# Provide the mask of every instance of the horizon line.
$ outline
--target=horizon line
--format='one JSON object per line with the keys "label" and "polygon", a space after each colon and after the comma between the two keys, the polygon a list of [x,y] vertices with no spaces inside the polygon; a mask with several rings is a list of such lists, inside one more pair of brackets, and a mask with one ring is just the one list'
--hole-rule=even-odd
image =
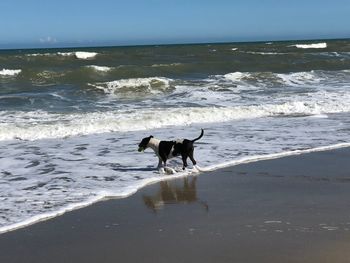
{"label": "horizon line", "polygon": [[309,42],[312,41],[329,41],[350,40],[350,37],[341,37],[339,38],[311,38],[291,39],[269,40],[259,40],[253,41],[255,40],[237,41],[222,41],[204,42],[198,41],[200,42],[192,42],[174,43],[168,42],[170,43],[164,43],[142,44],[105,44],[97,45],[99,44],[87,45],[79,45],[69,44],[61,46],[53,46],[39,47],[41,46],[33,47],[21,47],[17,48],[9,47],[2,48],[0,44],[0,51],[23,50],[27,50],[50,49],[78,49],[83,48],[81,49],[104,48],[110,48],[137,47],[141,47],[164,46],[170,46],[193,45],[208,45],[213,44],[217,45],[232,44],[260,43],[267,42],[287,42],[296,41],[294,42],[305,41]]}

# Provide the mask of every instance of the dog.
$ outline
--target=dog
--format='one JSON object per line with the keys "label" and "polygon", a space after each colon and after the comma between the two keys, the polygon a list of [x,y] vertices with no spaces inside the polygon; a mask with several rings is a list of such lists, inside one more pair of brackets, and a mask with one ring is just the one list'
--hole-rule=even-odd
{"label": "dog", "polygon": [[138,148],[138,152],[142,152],[148,148],[153,149],[159,159],[158,168],[162,168],[162,163],[164,163],[164,167],[165,169],[167,160],[177,156],[181,155],[183,163],[183,171],[188,166],[187,161],[188,156],[195,167],[196,162],[193,156],[194,150],[194,142],[202,138],[204,134],[204,130],[202,128],[200,136],[195,139],[191,140],[185,139],[179,139],[175,141],[162,141],[153,137],[152,135],[148,137],[143,138],[141,142],[139,143]]}

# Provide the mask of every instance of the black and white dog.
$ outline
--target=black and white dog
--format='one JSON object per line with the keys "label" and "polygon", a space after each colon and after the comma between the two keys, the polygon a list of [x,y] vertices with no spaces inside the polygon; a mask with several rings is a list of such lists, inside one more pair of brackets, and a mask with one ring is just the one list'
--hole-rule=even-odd
{"label": "black and white dog", "polygon": [[166,161],[171,158],[181,155],[183,163],[183,170],[188,166],[187,161],[188,156],[194,165],[196,165],[196,162],[193,156],[194,150],[194,142],[200,139],[204,133],[203,128],[199,137],[195,139],[191,140],[185,139],[181,139],[174,141],[162,141],[151,136],[142,139],[138,146],[139,146],[138,151],[141,152],[148,148],[152,148],[158,157],[159,159],[158,168],[161,168],[163,162],[166,168]]}

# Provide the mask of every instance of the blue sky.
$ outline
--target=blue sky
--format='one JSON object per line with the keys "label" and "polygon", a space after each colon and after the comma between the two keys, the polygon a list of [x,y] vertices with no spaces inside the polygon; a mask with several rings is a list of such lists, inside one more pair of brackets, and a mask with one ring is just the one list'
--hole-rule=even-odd
{"label": "blue sky", "polygon": [[113,45],[214,42],[275,40],[329,38],[350,38],[350,0],[239,0],[156,0],[98,0],[0,0],[0,47],[35,47]]}

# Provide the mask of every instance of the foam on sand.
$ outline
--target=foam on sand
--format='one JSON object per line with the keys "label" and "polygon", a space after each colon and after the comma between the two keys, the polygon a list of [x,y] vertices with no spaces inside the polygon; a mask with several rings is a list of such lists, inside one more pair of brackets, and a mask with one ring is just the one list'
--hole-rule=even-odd
{"label": "foam on sand", "polygon": [[[116,193],[105,191],[101,191],[92,198],[83,202],[70,204],[58,210],[40,214],[29,218],[20,222],[1,227],[0,228],[0,234],[12,231],[18,229],[43,221],[57,217],[74,210],[86,207],[100,201],[112,198],[125,198],[134,194],[139,190],[148,185],[160,182],[166,180],[172,180],[190,176],[197,175],[202,172],[208,172],[232,166],[260,161],[280,158],[290,156],[308,153],[339,149],[340,148],[350,147],[350,143],[341,143],[339,144],[325,146],[302,150],[296,150],[277,153],[264,155],[251,156],[214,165],[202,168],[198,166],[192,167],[194,168],[178,172],[174,170],[170,173],[160,171],[160,175],[156,177],[152,177],[142,181],[141,183],[133,187],[127,188],[125,192]],[[280,221],[265,221],[266,224],[271,223],[280,223]]]}

